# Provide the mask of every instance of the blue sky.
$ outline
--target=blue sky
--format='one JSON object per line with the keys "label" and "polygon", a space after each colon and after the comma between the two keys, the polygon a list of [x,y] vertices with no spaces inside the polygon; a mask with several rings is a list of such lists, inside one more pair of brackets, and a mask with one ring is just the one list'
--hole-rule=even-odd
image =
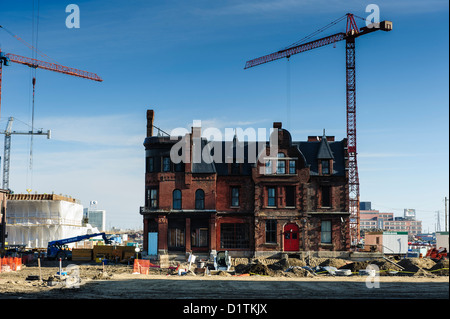
{"label": "blue sky", "polygon": [[[366,18],[365,7],[371,3],[378,4],[382,20],[393,20],[393,32],[377,32],[357,39],[356,52],[358,160],[362,201],[371,201],[374,208],[401,216],[404,208],[415,208],[427,231],[435,229],[436,211],[440,210],[443,229],[444,196],[448,196],[449,78],[448,1],[301,1],[289,0],[267,1],[198,0],[104,1],[59,1],[39,0],[38,49],[60,64],[96,73],[105,80],[101,83],[37,69],[35,108],[35,128],[52,129],[52,139],[35,135],[33,143],[33,167],[29,169],[30,137],[12,136],[10,186],[17,193],[25,193],[28,187],[39,193],[61,193],[77,198],[87,207],[91,200],[98,200],[98,207],[107,210],[107,227],[142,227],[138,208],[144,204],[144,149],[142,144],[146,133],[145,111],[152,107],[156,113],[155,125],[168,131],[178,127],[189,127],[193,120],[202,120],[203,126],[270,128],[273,121],[282,121],[296,140],[305,140],[308,135],[320,135],[323,130],[339,139],[346,137],[345,98],[345,42],[314,50],[247,70],[243,69],[246,61],[282,49],[349,12]],[[0,129],[5,129],[8,117],[16,117],[13,130],[26,131],[31,123],[31,69],[17,63],[3,69]],[[0,25],[32,44],[33,0],[1,3]],[[0,44],[2,51],[32,57],[31,50],[0,29]],[[80,9],[80,29],[66,29],[66,5],[76,3]],[[321,36],[345,31],[344,22],[324,32]],[[359,27],[364,26],[364,21],[357,20]]]}

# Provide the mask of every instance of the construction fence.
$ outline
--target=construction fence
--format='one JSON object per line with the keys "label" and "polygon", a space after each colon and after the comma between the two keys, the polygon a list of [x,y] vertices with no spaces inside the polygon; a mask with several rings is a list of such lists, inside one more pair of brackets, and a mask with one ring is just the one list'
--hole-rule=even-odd
{"label": "construction fence", "polygon": [[161,266],[150,263],[150,260],[139,259],[135,259],[134,261],[133,270],[133,274],[141,274],[148,275],[149,273],[149,268],[152,267],[158,268]]}
{"label": "construction fence", "polygon": [[21,269],[22,265],[22,258],[20,257],[3,257],[1,258],[0,259],[0,272],[4,272],[17,271]]}

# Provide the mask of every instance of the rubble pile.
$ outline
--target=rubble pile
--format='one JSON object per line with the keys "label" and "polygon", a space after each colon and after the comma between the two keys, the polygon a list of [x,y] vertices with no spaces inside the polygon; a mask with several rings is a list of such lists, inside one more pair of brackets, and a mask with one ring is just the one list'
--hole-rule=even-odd
{"label": "rubble pile", "polygon": [[348,274],[358,275],[367,269],[369,265],[375,265],[380,276],[391,276],[395,275],[412,276],[424,276],[428,277],[439,276],[448,276],[449,272],[448,270],[449,264],[448,260],[442,260],[437,263],[431,259],[425,258],[405,258],[398,261],[379,258],[381,259],[361,261],[354,261],[338,258],[323,258],[307,257],[303,259],[295,258],[283,258],[275,261],[275,262],[262,259],[256,259],[247,263],[235,263],[231,270],[237,275],[247,274],[252,275],[269,276],[280,277],[278,276],[293,277],[312,277],[318,275],[329,275]]}

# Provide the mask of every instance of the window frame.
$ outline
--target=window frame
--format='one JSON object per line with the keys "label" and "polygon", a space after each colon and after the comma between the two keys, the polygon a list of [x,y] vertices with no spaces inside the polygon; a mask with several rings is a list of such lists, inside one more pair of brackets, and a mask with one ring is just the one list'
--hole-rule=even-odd
{"label": "window frame", "polygon": [[[231,186],[230,189],[230,199],[231,201],[230,206],[233,207],[239,207],[240,205],[240,187],[235,186]],[[236,203],[233,201],[237,199],[237,203]],[[235,190],[237,193],[234,192]],[[237,197],[236,195],[237,194]]]}
{"label": "window frame", "polygon": [[[180,189],[174,189],[172,195],[172,208],[175,210],[182,210],[182,193]],[[176,194],[179,194],[179,198],[175,198]],[[176,206],[175,203],[178,203]]]}
{"label": "window frame", "polygon": [[265,221],[265,243],[268,244],[277,244],[277,224],[278,224],[276,219],[269,219]]}
{"label": "window frame", "polygon": [[[283,153],[278,153],[277,156],[277,161],[276,174],[281,175],[285,175],[286,173],[286,160],[284,160],[285,156],[285,154]],[[283,158],[283,160],[280,160],[280,158]]]}
{"label": "window frame", "polygon": [[159,192],[158,188],[154,187],[149,187],[147,190],[147,204],[149,208],[154,209],[158,209],[159,205]]}
{"label": "window frame", "polygon": [[[294,160],[289,160],[289,174],[294,175],[292,174],[296,174],[296,161]],[[292,164],[294,165],[291,165]]]}
{"label": "window frame", "polygon": [[330,220],[322,220],[321,223],[321,244],[331,244],[332,242],[332,221]]}
{"label": "window frame", "polygon": [[246,249],[250,248],[251,241],[250,228],[250,223],[220,223],[220,249]]}
{"label": "window frame", "polygon": [[205,208],[205,193],[203,189],[197,189],[195,193],[195,209],[198,210],[204,210]]}
{"label": "window frame", "polygon": [[330,160],[321,160],[321,163],[322,175],[330,175],[331,173],[331,165]]}
{"label": "window frame", "polygon": [[[324,185],[320,186],[321,197],[320,200],[320,207],[323,208],[331,208],[332,206],[331,191],[332,193],[331,186],[329,185]],[[328,190],[326,191],[324,193],[324,190]],[[326,198],[326,202],[325,200]]]}
{"label": "window frame", "polygon": [[[277,199],[276,201],[277,195],[277,191],[276,187],[270,186],[268,187],[267,188],[267,206],[270,207],[277,207]],[[274,193],[272,197],[271,195],[270,192],[272,189]],[[271,199],[273,199],[273,205],[271,205]]]}
{"label": "window frame", "polygon": [[[164,156],[162,162],[162,172],[171,172],[171,162],[170,157],[166,156]],[[166,162],[167,161],[169,162]]]}
{"label": "window frame", "polygon": [[[297,199],[296,194],[296,186],[285,186],[285,199],[286,207],[291,208],[295,208],[296,206]],[[291,191],[292,193],[292,198],[291,198],[293,202],[292,203],[288,203],[288,195]]]}
{"label": "window frame", "polygon": [[151,173],[155,171],[154,161],[154,157],[147,157],[146,166],[146,171],[147,173]]}

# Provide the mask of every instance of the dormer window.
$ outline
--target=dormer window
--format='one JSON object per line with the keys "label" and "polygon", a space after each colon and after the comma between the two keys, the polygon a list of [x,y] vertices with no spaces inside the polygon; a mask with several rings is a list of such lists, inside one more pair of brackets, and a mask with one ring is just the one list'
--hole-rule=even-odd
{"label": "dormer window", "polygon": [[[283,160],[277,160],[277,174],[286,174],[286,162],[283,158]],[[277,156],[280,159],[285,157],[284,153],[278,153]]]}
{"label": "dormer window", "polygon": [[322,167],[322,173],[323,175],[327,175],[330,174],[330,160],[323,160],[321,161]]}
{"label": "dormer window", "polygon": [[296,174],[296,164],[295,160],[290,160],[289,163],[289,174]]}

